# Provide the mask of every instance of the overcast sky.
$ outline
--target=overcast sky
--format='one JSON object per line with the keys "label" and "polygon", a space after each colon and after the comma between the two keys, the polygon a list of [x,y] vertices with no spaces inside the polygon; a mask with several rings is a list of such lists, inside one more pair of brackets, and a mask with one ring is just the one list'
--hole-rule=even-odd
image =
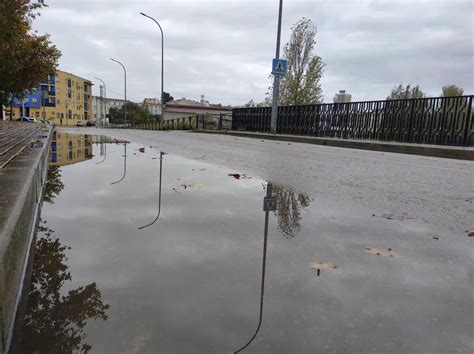
{"label": "overcast sky", "polygon": [[[198,100],[203,93],[210,102],[236,105],[245,103],[252,99],[258,102],[263,100],[270,82],[268,77],[275,52],[278,0],[243,1],[222,0],[218,1],[192,0],[45,0],[50,5],[34,23],[34,29],[51,34],[52,40],[62,52],[59,68],[97,82],[94,77],[100,77],[107,83],[108,96],[120,98],[123,91],[123,75],[121,67],[108,59],[112,57],[123,62],[128,72],[128,97],[140,102],[144,97],[160,97],[161,40],[159,28],[150,20],[138,14],[144,12],[154,17],[160,22],[165,34],[165,90],[177,98],[185,97]],[[384,99],[395,84],[418,84],[430,96],[438,96],[442,86],[453,83],[464,88],[467,94],[474,94],[474,1],[444,0],[419,1],[415,0],[370,1],[316,0],[307,1],[283,0],[282,47],[289,39],[291,25],[303,17],[309,18],[316,24],[318,31],[315,51],[326,64],[322,85],[326,102],[331,102],[335,92],[343,88],[353,95],[353,101]]]}

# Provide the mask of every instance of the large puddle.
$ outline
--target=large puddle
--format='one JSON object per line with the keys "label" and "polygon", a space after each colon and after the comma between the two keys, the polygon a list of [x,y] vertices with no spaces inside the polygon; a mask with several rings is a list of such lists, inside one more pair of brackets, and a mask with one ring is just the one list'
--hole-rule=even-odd
{"label": "large puddle", "polygon": [[[36,244],[33,269],[23,326],[16,334],[22,353],[66,353],[82,351],[99,353],[232,353],[249,344],[241,352],[256,353],[358,353],[469,352],[472,348],[472,294],[472,254],[463,242],[448,242],[440,235],[431,235],[426,227],[403,216],[369,215],[363,210],[352,210],[317,197],[304,195],[280,185],[272,184],[277,210],[269,213],[266,259],[264,263],[265,214],[263,207],[268,182],[243,171],[235,171],[207,163],[205,155],[187,159],[163,153],[160,146],[143,146],[94,136],[72,135],[59,132],[53,145],[52,159],[41,224]],[[266,269],[262,293],[262,263]]]}

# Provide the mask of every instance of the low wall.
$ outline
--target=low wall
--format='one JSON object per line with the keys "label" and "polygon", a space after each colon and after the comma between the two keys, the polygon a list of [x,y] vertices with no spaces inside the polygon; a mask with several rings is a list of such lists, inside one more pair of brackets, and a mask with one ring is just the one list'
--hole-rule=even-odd
{"label": "low wall", "polygon": [[12,335],[13,326],[18,305],[22,291],[23,281],[32,241],[39,221],[39,216],[42,204],[42,196],[46,182],[49,157],[49,149],[52,135],[50,126],[40,133],[38,139],[41,143],[27,149],[4,169],[0,169],[0,322],[2,334],[0,341],[0,353],[8,352]]}

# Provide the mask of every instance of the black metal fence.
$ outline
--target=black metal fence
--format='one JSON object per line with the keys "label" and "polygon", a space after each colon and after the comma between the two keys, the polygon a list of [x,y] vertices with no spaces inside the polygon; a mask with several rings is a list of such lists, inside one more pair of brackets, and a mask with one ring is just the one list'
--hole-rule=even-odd
{"label": "black metal fence", "polygon": [[[376,101],[290,106],[280,106],[278,110],[277,133],[348,139],[376,140],[415,143],[467,146],[474,145],[473,96],[459,96],[416,99]],[[232,115],[232,129],[259,132],[270,132],[271,107],[255,107],[253,108],[234,108]]]}
{"label": "black metal fence", "polygon": [[207,116],[203,114],[198,114],[193,116],[170,119],[166,119],[163,121],[152,122],[137,124],[131,124],[130,129],[154,130],[227,130],[231,129],[231,115],[221,114],[217,116]]}

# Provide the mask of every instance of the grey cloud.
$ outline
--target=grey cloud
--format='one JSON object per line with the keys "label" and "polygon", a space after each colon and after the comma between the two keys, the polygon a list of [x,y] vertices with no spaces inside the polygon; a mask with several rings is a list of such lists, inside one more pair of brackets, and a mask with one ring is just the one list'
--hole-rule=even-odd
{"label": "grey cloud", "polygon": [[[256,101],[262,100],[270,82],[268,78],[271,60],[275,53],[277,1],[145,1],[105,0],[97,1],[49,0],[50,6],[34,24],[35,29],[51,34],[52,39],[63,52],[59,68],[92,79],[97,76],[105,80],[111,96],[118,97],[123,90],[123,80],[121,68],[107,59],[113,56],[127,66],[129,96],[136,100],[159,95],[161,55],[160,33],[155,24],[139,15],[140,10],[157,17],[165,32],[165,89],[175,97],[199,98],[202,93],[212,102],[228,104],[241,104],[252,98]],[[474,4],[470,1],[293,1],[285,0],[283,12],[282,45],[289,39],[291,25],[303,17],[311,18],[318,27],[316,51],[326,64],[322,85],[326,101],[331,101],[333,94],[339,89],[345,89],[352,93],[355,100],[383,99],[393,86],[401,82],[419,84],[430,96],[438,95],[443,85],[454,83],[464,88],[466,93],[474,93],[474,33],[473,22]]]}

